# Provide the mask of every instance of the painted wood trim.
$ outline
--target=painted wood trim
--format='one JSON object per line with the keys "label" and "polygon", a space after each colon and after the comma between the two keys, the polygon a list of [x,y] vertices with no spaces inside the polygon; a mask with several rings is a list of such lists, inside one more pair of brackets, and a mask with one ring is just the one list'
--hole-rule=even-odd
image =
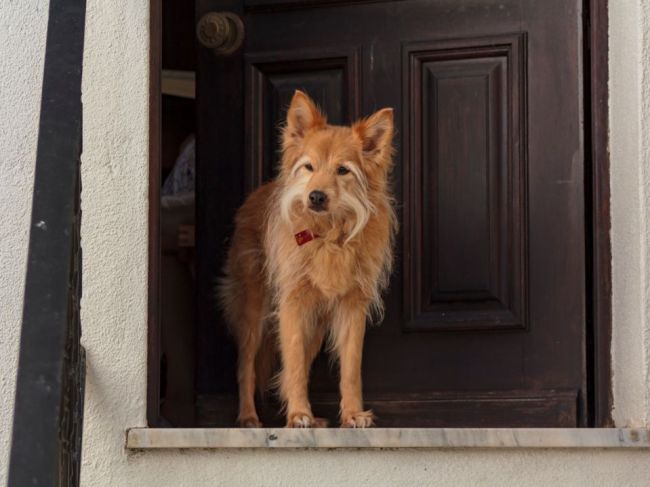
{"label": "painted wood trim", "polygon": [[147,372],[147,396],[146,413],[148,426],[158,426],[160,422],[160,286],[161,254],[160,231],[161,145],[161,76],[162,54],[162,5],[160,0],[150,0],[150,29],[151,35],[149,71],[149,181],[148,198],[149,202],[148,247],[148,309]]}

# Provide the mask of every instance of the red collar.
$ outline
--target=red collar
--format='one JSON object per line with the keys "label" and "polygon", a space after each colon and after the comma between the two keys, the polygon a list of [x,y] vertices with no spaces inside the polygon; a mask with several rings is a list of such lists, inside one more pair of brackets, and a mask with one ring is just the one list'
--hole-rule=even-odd
{"label": "red collar", "polygon": [[319,238],[320,236],[311,232],[310,230],[306,229],[295,234],[295,238],[298,245],[299,246],[301,246],[309,242],[315,238]]}

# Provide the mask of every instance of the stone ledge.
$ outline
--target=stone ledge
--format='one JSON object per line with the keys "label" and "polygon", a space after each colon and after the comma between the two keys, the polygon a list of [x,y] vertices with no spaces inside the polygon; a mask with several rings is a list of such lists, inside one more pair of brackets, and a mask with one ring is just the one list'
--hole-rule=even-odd
{"label": "stone ledge", "polygon": [[557,428],[466,428],[393,428],[349,429],[328,428],[318,429],[298,429],[264,428],[256,429],[220,428],[132,428],[127,431],[126,449],[177,449],[272,448],[444,448],[650,448],[650,429],[582,428],[567,429]]}

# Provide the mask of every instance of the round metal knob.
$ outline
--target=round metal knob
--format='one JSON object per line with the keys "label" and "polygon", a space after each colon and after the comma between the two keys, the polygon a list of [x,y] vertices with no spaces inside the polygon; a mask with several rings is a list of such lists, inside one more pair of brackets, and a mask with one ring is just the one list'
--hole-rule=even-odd
{"label": "round metal knob", "polygon": [[228,55],[236,51],[242,44],[244,37],[244,28],[242,20],[235,14],[230,12],[209,12],[202,16],[197,25],[196,34],[201,45],[207,48],[212,49],[215,55],[220,56]]}

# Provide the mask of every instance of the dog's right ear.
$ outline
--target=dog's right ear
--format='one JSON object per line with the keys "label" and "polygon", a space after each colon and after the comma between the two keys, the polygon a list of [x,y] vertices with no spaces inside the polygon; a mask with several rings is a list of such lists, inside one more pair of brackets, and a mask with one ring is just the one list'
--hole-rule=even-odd
{"label": "dog's right ear", "polygon": [[319,110],[313,101],[302,91],[296,90],[289,107],[287,114],[287,121],[283,133],[283,146],[284,150],[304,137],[307,130],[326,125],[326,118]]}
{"label": "dog's right ear", "polygon": [[352,127],[353,131],[361,141],[363,155],[365,159],[379,166],[387,167],[392,161],[391,157],[393,152],[392,142],[394,131],[394,117],[392,108],[385,108],[378,111],[369,117],[356,122]]}

